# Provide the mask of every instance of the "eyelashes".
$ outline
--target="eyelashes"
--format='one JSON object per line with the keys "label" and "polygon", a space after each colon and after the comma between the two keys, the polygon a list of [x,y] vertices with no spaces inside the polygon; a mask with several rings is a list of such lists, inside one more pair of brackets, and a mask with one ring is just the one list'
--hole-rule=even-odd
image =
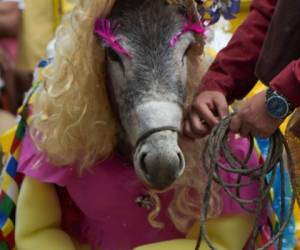
{"label": "eyelashes", "polygon": [[116,52],[116,53],[124,55],[128,57],[130,57],[129,53],[119,42],[119,38],[114,34],[116,31],[118,27],[118,25],[113,25],[109,19],[101,18],[97,18],[94,25],[94,33],[97,37],[101,39],[105,46],[110,48]]}
{"label": "eyelashes", "polygon": [[[108,48],[107,52],[110,59],[114,61],[122,62],[120,55],[124,55],[125,56],[131,58],[131,56],[128,51],[120,44],[119,39],[115,34],[115,33],[119,26],[111,22],[111,20],[104,18],[97,18],[94,25],[94,34],[103,42],[104,46]],[[172,37],[170,41],[170,47],[174,47],[183,34],[188,32],[192,32],[199,35],[204,35],[205,31],[205,28],[201,20],[192,21],[192,17],[187,17],[183,25],[181,30]]]}

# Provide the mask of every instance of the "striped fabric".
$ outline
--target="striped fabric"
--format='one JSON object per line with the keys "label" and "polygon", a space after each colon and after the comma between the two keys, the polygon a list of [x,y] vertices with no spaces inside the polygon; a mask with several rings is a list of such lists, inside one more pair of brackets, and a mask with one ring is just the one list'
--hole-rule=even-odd
{"label": "striped fabric", "polygon": [[15,213],[18,196],[19,192],[19,188],[23,178],[22,174],[17,172],[18,160],[19,159],[22,140],[24,137],[26,129],[27,119],[29,119],[30,115],[31,100],[33,95],[36,91],[41,81],[41,75],[42,69],[48,65],[48,61],[42,61],[39,65],[36,71],[36,80],[31,90],[27,94],[22,107],[19,109],[18,116],[18,124],[15,130],[13,130],[13,137],[12,144],[9,146],[10,148],[5,157],[5,164],[1,174],[0,191],[0,250],[15,250],[14,229]]}
{"label": "striped fabric", "polygon": [[[270,191],[270,195],[272,203],[268,215],[269,222],[270,226],[265,225],[260,229],[261,237],[261,245],[266,244],[270,239],[272,234],[277,234],[280,225],[279,220],[281,212],[281,185],[283,185],[281,182],[281,175],[280,170],[278,164],[275,174],[274,182]],[[296,234],[295,219],[294,215],[293,215],[283,233],[283,249],[289,250],[294,248],[296,244]],[[292,187],[288,171],[285,167],[284,174],[284,180],[285,200],[285,218],[291,205],[292,193]],[[268,153],[269,145],[269,139],[256,138],[257,146],[259,151],[262,158],[265,159]],[[270,172],[265,179],[268,184],[272,180],[272,175]],[[269,250],[277,249],[274,247],[270,247]]]}
{"label": "striped fabric", "polygon": [[22,179],[21,174],[17,173],[18,157],[19,159],[20,149],[21,143],[25,133],[25,118],[27,115],[27,106],[25,105],[21,110],[21,114],[18,126],[16,130],[15,135],[10,152],[9,156],[2,173],[2,181],[0,187],[0,226],[1,230],[0,239],[0,249],[3,250],[10,249],[14,249],[14,219],[16,204],[18,196],[19,190],[19,186]]}

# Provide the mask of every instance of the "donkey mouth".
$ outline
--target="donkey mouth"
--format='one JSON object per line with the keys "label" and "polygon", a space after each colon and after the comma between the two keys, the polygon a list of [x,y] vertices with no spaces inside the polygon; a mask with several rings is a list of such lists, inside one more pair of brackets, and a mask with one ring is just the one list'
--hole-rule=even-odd
{"label": "donkey mouth", "polygon": [[150,187],[157,190],[162,190],[166,189],[172,185],[176,180],[183,173],[185,166],[185,160],[183,155],[180,149],[177,144],[177,133],[173,131],[161,131],[151,135],[139,144],[135,151],[134,158],[134,165],[136,173],[145,184]]}

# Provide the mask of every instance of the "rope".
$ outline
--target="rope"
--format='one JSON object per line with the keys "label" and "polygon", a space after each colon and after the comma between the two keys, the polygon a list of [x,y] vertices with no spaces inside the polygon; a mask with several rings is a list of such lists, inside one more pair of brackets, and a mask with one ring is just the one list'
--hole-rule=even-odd
{"label": "rope", "polygon": [[[257,250],[265,250],[272,245],[277,244],[278,250],[282,249],[282,243],[283,233],[286,228],[293,213],[293,210],[297,195],[297,187],[295,169],[295,165],[292,159],[290,150],[285,139],[278,129],[269,139],[269,147],[267,156],[265,162],[254,168],[247,167],[248,162],[254,149],[254,139],[250,137],[250,144],[248,152],[245,159],[240,159],[235,156],[228,146],[229,126],[233,113],[221,121],[212,131],[209,137],[203,152],[204,166],[208,174],[208,182],[205,191],[203,201],[203,205],[201,209],[200,224],[200,229],[195,250],[199,250],[203,241],[208,245],[209,249],[216,250],[208,236],[205,224],[206,223],[211,193],[211,187],[214,181],[235,201],[245,210],[255,215],[255,221],[250,238],[250,243],[251,249],[255,249],[255,244],[259,231],[259,220],[268,199],[270,199],[269,194],[274,182],[276,169],[280,167],[281,191],[281,205],[278,232],[272,237],[270,241]],[[287,157],[287,166],[292,187],[292,199],[288,210],[286,212],[285,195],[284,171],[283,156],[284,151]],[[253,185],[254,181],[259,183],[259,196],[252,199],[245,199],[241,198],[241,188]],[[228,183],[223,180],[220,171],[236,174],[238,177],[236,183]],[[219,160],[221,154],[230,167],[222,165]],[[267,182],[265,178],[267,174],[271,175],[270,180]],[[243,177],[247,177],[248,181],[242,181]],[[249,207],[250,204],[255,204],[254,208]]]}

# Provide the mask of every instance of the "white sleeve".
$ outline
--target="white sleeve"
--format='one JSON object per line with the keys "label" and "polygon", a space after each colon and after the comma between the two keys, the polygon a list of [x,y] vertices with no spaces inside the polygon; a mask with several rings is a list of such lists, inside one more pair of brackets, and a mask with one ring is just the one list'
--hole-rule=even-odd
{"label": "white sleeve", "polygon": [[23,10],[25,6],[24,1],[25,0],[0,0],[0,4],[2,2],[14,2],[18,3],[18,5],[19,9]]}

